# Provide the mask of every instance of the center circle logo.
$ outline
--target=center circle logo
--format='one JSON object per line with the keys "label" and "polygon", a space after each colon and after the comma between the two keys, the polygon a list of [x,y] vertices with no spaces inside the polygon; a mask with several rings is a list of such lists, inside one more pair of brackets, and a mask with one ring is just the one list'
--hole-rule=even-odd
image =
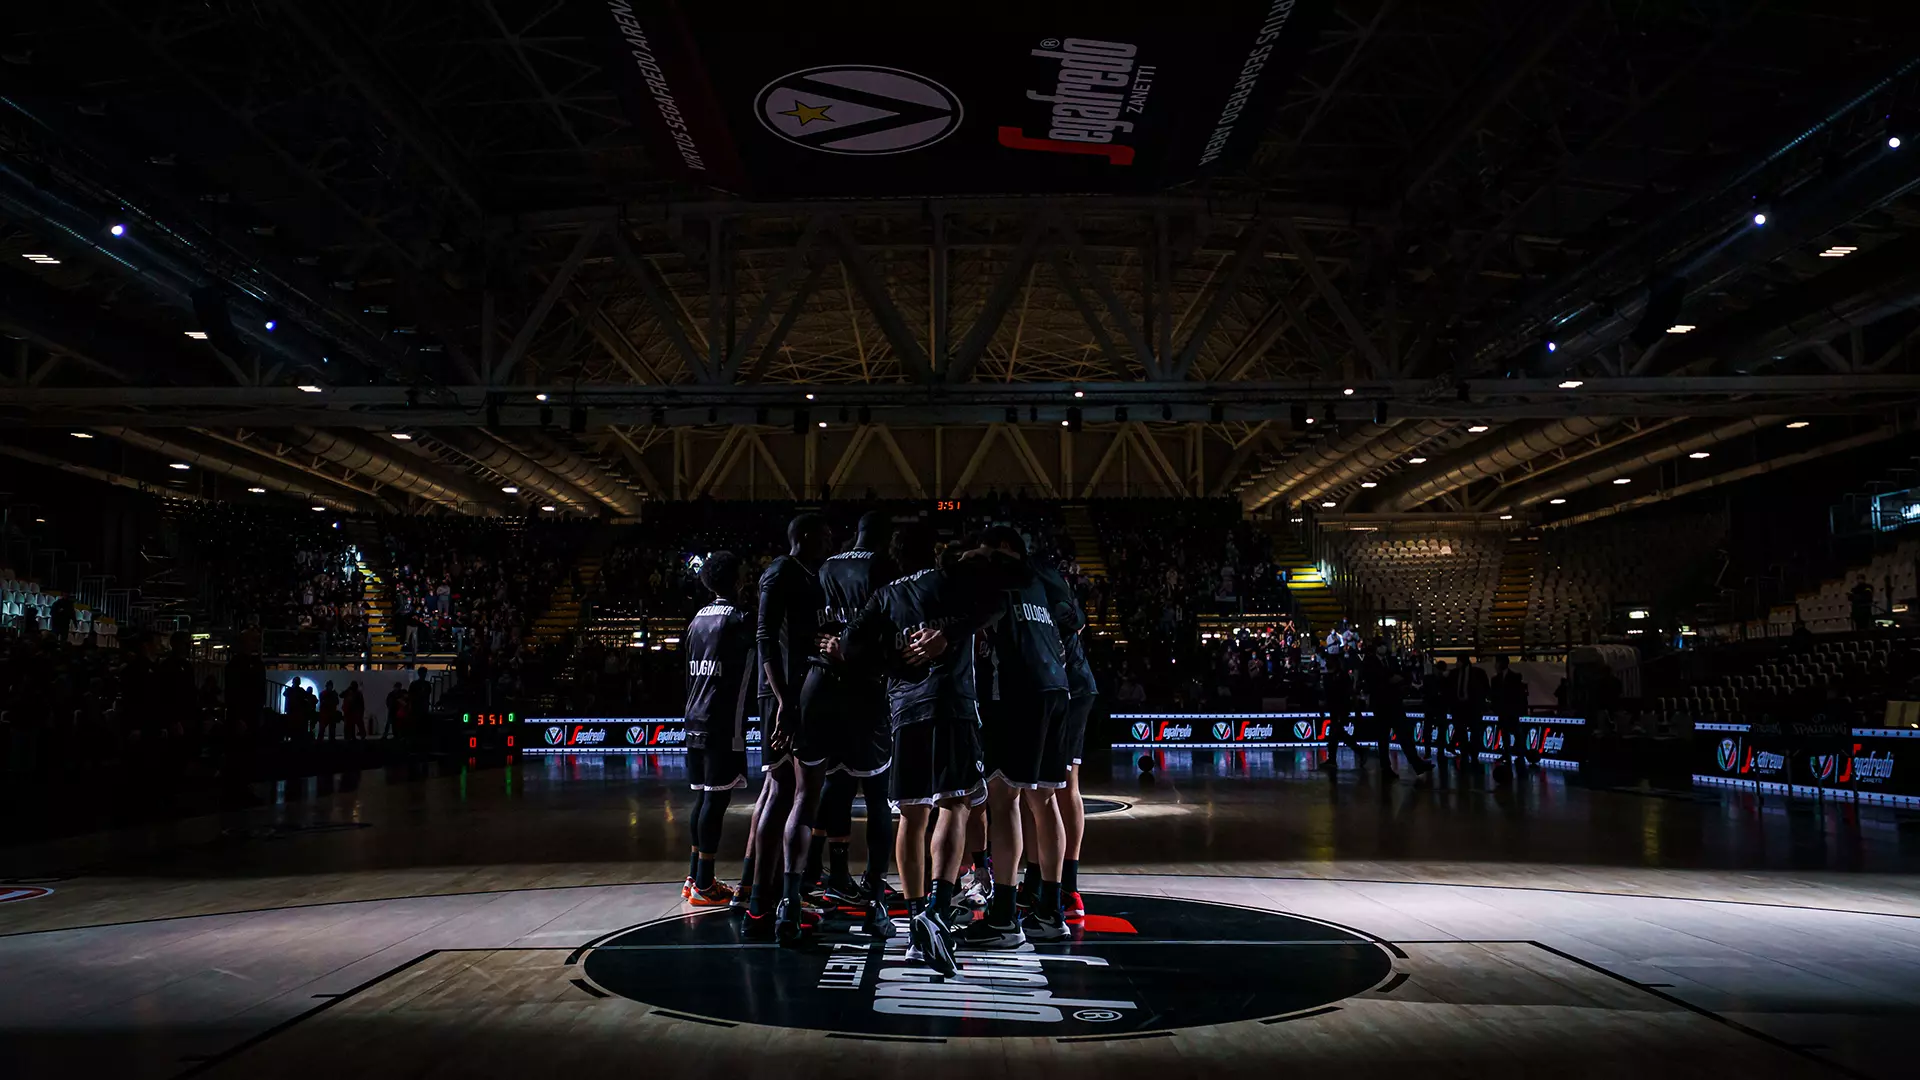
{"label": "center circle logo", "polygon": [[965,113],[959,98],[938,82],[900,69],[863,65],[839,65],[805,69],[769,82],[756,97],[755,112],[763,126],[780,139],[818,152],[857,156],[893,155],[921,149],[943,140],[960,126]]}
{"label": "center circle logo", "polygon": [[579,964],[588,981],[610,994],[699,1017],[777,1027],[885,1036],[1000,1037],[1150,1032],[1269,1018],[1321,1007],[1376,987],[1392,974],[1392,958],[1382,944],[1347,929],[1298,916],[1178,898],[1088,894],[1088,916],[1074,924],[1071,940],[1035,945],[1032,952],[959,952],[957,977],[942,980],[925,966],[908,962],[905,911],[895,911],[896,936],[882,943],[859,933],[846,920],[831,917],[814,939],[797,949],[769,949],[742,942],[738,921],[722,911],[672,917],[617,933],[586,948]]}
{"label": "center circle logo", "polygon": [[1717,748],[1717,759],[1719,767],[1723,772],[1732,772],[1737,762],[1738,750],[1736,741],[1730,737],[1721,739]]}

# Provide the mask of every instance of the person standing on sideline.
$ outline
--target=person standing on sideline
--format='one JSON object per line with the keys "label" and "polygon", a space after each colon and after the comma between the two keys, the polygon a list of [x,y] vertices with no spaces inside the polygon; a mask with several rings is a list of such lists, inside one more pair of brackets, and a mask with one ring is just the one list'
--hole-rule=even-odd
{"label": "person standing on sideline", "polygon": [[697,612],[683,636],[687,661],[685,722],[689,784],[696,794],[690,821],[690,865],[682,897],[695,906],[720,906],[730,904],[734,890],[715,880],[714,862],[732,792],[747,786],[746,730],[747,701],[754,682],[751,670],[755,648],[752,615],[737,602],[747,586],[744,564],[730,551],[711,553],[699,572],[700,582],[714,598]]}
{"label": "person standing on sideline", "polygon": [[[1337,751],[1339,743],[1345,743],[1354,753],[1356,769],[1365,766],[1367,751],[1356,739],[1358,724],[1354,720],[1353,708],[1354,676],[1349,667],[1348,649],[1342,647],[1337,651],[1328,651],[1324,657],[1323,692],[1323,708],[1326,715],[1325,758],[1318,768],[1331,775],[1337,771]],[[1348,732],[1348,723],[1354,723],[1355,732]]]}
{"label": "person standing on sideline", "polygon": [[385,699],[386,713],[384,736],[390,738],[397,736],[401,730],[407,705],[408,694],[400,681],[396,679]]}
{"label": "person standing on sideline", "polygon": [[1530,765],[1538,765],[1539,754],[1524,746],[1524,736],[1520,722],[1528,701],[1528,690],[1523,678],[1511,669],[1509,656],[1499,655],[1495,662],[1495,671],[1489,684],[1489,704],[1495,714],[1501,760],[1494,769],[1496,784],[1511,784],[1514,759],[1519,756]]}
{"label": "person standing on sideline", "polygon": [[1424,750],[1432,750],[1438,745],[1443,745],[1441,737],[1450,712],[1450,682],[1448,668],[1443,660],[1435,659],[1432,664],[1432,670],[1421,680],[1422,714],[1421,731],[1423,735],[1421,742]]}
{"label": "person standing on sideline", "polygon": [[1852,628],[1856,631],[1863,631],[1871,629],[1873,620],[1873,589],[1862,574],[1847,594],[1851,605],[1851,616]]}
{"label": "person standing on sideline", "polygon": [[1470,657],[1462,657],[1456,671],[1449,681],[1452,729],[1447,748],[1457,757],[1476,754],[1475,731],[1484,718],[1489,694],[1489,680],[1484,670],[1474,665]]}
{"label": "person standing on sideline", "polygon": [[318,722],[319,738],[330,741],[333,737],[333,730],[339,721],[341,697],[334,687],[333,681],[328,680],[319,699],[319,715]]}
{"label": "person standing on sideline", "polygon": [[342,714],[344,719],[345,736],[350,741],[359,741],[365,737],[365,698],[357,680],[350,682],[341,699]]}
{"label": "person standing on sideline", "polygon": [[416,738],[428,731],[428,722],[432,693],[432,686],[425,673],[424,667],[415,666],[415,679],[408,688],[408,704],[407,713],[409,734]]}
{"label": "person standing on sideline", "polygon": [[1398,780],[1398,775],[1392,766],[1390,745],[1397,741],[1405,757],[1414,768],[1416,779],[1427,777],[1434,766],[1421,755],[1411,722],[1405,710],[1405,698],[1408,688],[1406,677],[1391,660],[1387,641],[1379,639],[1363,662],[1362,677],[1373,714],[1373,723],[1378,735],[1378,744],[1383,780]]}

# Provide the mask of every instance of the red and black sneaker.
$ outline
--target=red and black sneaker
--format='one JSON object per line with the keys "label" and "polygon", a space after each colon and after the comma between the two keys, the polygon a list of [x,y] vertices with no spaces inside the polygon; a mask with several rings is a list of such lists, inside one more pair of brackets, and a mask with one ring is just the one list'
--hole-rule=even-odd
{"label": "red and black sneaker", "polygon": [[685,879],[681,893],[683,900],[690,898],[694,888],[694,878],[690,876]]}
{"label": "red and black sneaker", "polygon": [[747,912],[742,921],[742,938],[752,941],[772,941],[776,939],[775,916],[771,914],[757,915]]}
{"label": "red and black sneaker", "polygon": [[716,880],[705,888],[694,887],[690,891],[686,902],[695,907],[717,907],[730,905],[735,897],[731,887],[722,882]]}
{"label": "red and black sneaker", "polygon": [[1066,918],[1071,919],[1085,918],[1086,912],[1084,901],[1078,890],[1066,893],[1064,905],[1064,913]]}

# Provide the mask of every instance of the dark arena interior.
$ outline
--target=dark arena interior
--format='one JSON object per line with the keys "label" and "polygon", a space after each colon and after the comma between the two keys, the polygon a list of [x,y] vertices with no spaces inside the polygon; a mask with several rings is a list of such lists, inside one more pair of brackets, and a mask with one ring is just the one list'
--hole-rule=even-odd
{"label": "dark arena interior", "polygon": [[1914,1078],[1920,984],[1920,18],[1895,0],[1237,0],[1195,4],[759,5],[666,0],[81,0],[10,5],[0,44],[0,1077],[736,1077],[794,1080],[1253,1076]]}

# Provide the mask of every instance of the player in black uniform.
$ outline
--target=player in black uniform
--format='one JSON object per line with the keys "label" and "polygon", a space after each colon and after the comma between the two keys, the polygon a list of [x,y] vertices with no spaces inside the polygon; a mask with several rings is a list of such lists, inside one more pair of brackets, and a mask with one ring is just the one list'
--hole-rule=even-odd
{"label": "player in black uniform", "polygon": [[[1061,640],[1045,584],[1029,563],[1024,538],[1010,526],[994,526],[983,535],[985,545],[1019,562],[1022,578],[1003,594],[1002,608],[989,633],[991,669],[982,673],[982,740],[989,777],[989,826],[994,859],[994,891],[985,915],[970,922],[961,936],[961,944],[980,949],[1017,949],[1028,940],[1053,941],[1068,937],[1059,885],[1064,855],[1064,828],[1054,795],[1067,785],[1068,748],[1066,734],[1067,681]],[[1040,888],[1024,928],[1015,911],[1015,878],[1025,842],[1031,842],[1040,868]],[[1034,819],[1034,836],[1024,838],[1019,803],[1024,800]]]}
{"label": "player in black uniform", "polygon": [[1080,775],[1087,728],[1098,690],[1082,638],[1086,624],[1083,610],[1065,582],[1049,570],[1041,575],[1050,599],[1061,638],[1069,694],[1065,726],[1066,753],[1068,761],[1068,785],[1057,797],[1064,835],[1064,851],[1059,883],[1065,917],[1078,918],[1085,916],[1084,903],[1078,889],[1077,873],[1084,828],[1084,806],[1080,790]]}
{"label": "player in black uniform", "polygon": [[742,561],[729,551],[711,553],[698,573],[702,583],[715,597],[693,617],[684,635],[687,670],[686,728],[690,787],[697,793],[691,816],[692,857],[683,896],[694,906],[720,906],[732,901],[732,889],[714,879],[714,859],[732,792],[747,785],[745,726],[749,697],[753,686],[754,628],[751,613],[737,602],[746,585]]}
{"label": "player in black uniform", "polygon": [[[788,523],[789,554],[773,560],[760,577],[757,634],[760,664],[759,701],[765,737],[763,770],[772,789],[762,801],[755,834],[757,878],[749,900],[748,933],[758,937],[770,932],[784,944],[796,944],[808,922],[801,895],[804,864],[828,755],[818,724],[808,725],[801,694],[811,662],[818,650],[824,599],[818,580],[819,567],[833,548],[832,529],[820,515],[805,512]],[[767,911],[777,871],[782,874],[779,906],[775,912]]]}
{"label": "player in black uniform", "polygon": [[[968,805],[983,795],[972,636],[996,614],[1001,590],[1014,582],[1019,569],[981,550],[959,557],[950,551],[936,568],[933,536],[919,524],[896,535],[892,550],[904,576],[876,591],[841,636],[840,650],[850,664],[876,666],[886,672],[892,740],[889,792],[901,813],[895,853],[911,913],[909,958],[927,963],[943,975],[953,975],[952,932],[947,923],[963,854]],[[936,808],[939,812],[931,837],[932,883],[929,890],[928,835]]]}
{"label": "player in black uniform", "polygon": [[[830,856],[826,895],[834,902],[867,905],[866,930],[875,936],[891,936],[892,926],[885,904],[885,876],[891,851],[893,825],[885,775],[891,762],[892,744],[885,685],[879,673],[829,661],[823,656],[809,672],[802,693],[803,711],[810,726],[817,723],[830,750],[816,831],[824,835]],[[821,621],[825,634],[835,638],[866,605],[874,591],[900,577],[887,549],[892,525],[886,513],[871,511],[861,517],[854,547],[825,561],[818,575],[826,603]],[[853,882],[848,865],[852,801],[856,791],[865,794],[867,862],[864,883]]]}

